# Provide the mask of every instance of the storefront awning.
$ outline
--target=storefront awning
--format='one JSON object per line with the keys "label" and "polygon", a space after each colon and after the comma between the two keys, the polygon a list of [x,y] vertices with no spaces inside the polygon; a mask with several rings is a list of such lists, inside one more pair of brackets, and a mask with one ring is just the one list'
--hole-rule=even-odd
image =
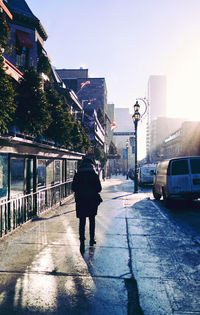
{"label": "storefront awning", "polygon": [[28,33],[18,30],[16,30],[16,33],[20,46],[24,46],[31,49],[33,48],[33,44]]}

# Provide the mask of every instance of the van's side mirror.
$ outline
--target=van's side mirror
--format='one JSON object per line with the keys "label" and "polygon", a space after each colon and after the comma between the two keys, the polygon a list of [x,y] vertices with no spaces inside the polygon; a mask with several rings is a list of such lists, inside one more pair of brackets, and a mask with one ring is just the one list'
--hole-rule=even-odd
{"label": "van's side mirror", "polygon": [[151,175],[156,175],[156,171],[152,170],[150,172]]}

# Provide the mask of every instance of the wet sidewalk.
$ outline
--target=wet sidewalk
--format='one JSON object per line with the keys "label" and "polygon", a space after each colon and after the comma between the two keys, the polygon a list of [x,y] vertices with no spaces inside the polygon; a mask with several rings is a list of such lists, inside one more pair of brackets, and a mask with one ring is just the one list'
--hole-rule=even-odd
{"label": "wet sidewalk", "polygon": [[98,215],[96,219],[96,234],[97,244],[93,247],[89,247],[88,224],[87,226],[86,243],[84,255],[80,253],[78,234],[78,220],[75,215],[75,205],[73,200],[27,224],[11,235],[0,241],[0,315],[15,314],[23,315],[36,314],[42,314],[111,315],[137,315],[200,314],[200,273],[199,262],[200,255],[199,246],[174,226],[151,199],[151,194],[140,193],[132,195],[133,187],[133,182],[118,176],[104,182],[102,195],[104,202],[100,205]]}

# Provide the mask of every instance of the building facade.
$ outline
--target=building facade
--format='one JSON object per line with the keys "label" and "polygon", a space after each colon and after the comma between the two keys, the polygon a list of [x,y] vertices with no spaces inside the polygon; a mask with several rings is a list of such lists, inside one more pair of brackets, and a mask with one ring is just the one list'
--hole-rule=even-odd
{"label": "building facade", "polygon": [[169,135],[162,143],[159,149],[160,155],[163,159],[176,157],[187,156],[200,156],[200,122],[194,122],[186,121],[182,123],[181,127],[174,132]]}
{"label": "building facade", "polygon": [[[4,69],[6,73],[7,74],[11,77],[18,82],[19,82],[23,75],[22,72],[17,69],[13,63],[12,63],[7,59],[3,56],[5,65]],[[13,19],[13,16],[4,3],[3,0],[0,0],[0,12],[5,13],[6,18],[6,22],[9,28],[10,28],[10,24]]]}
{"label": "building facade", "polygon": [[[56,69],[56,72],[65,84],[67,88],[73,90],[76,94],[82,107],[82,117],[84,121],[84,125],[89,136],[92,141],[92,145],[96,140],[103,148],[105,153],[107,154],[109,149],[108,145],[107,136],[107,126],[110,126],[109,122],[107,100],[107,90],[105,78],[90,78],[88,74],[88,69],[81,69]],[[97,114],[99,109],[101,109],[103,116],[104,123],[100,122]],[[94,128],[89,125],[97,126]]]}
{"label": "building facade", "polygon": [[134,168],[134,140],[133,142],[134,134],[134,127],[131,114],[129,112],[129,108],[115,108],[115,112],[116,128],[114,131],[114,142],[117,148],[118,153],[121,157],[118,161],[118,169],[124,174],[126,174],[128,168]]}
{"label": "building facade", "polygon": [[8,44],[11,44],[13,48],[11,54],[4,55],[6,59],[11,63],[19,70],[23,73],[28,67],[33,66],[37,69],[38,59],[41,55],[46,53],[43,47],[44,42],[48,38],[47,34],[42,25],[40,21],[32,12],[24,0],[7,0],[6,4],[11,13],[13,17],[9,24],[10,24],[10,38]]}
{"label": "building facade", "polygon": [[80,68],[81,69],[56,69],[56,71],[67,87],[74,90],[83,106],[84,107],[88,106],[97,110],[100,107],[106,115],[107,113],[107,88],[105,78],[93,78],[89,77],[88,73],[88,69],[84,69]]}
{"label": "building facade", "polygon": [[108,119],[107,121],[108,125],[106,129],[107,131],[107,143],[108,149],[111,143],[112,141],[113,143],[113,132],[116,128],[115,119],[115,105],[113,104],[108,104],[108,109],[107,113]]}
{"label": "building facade", "polygon": [[149,158],[150,156],[150,161],[154,163],[155,162],[156,162],[158,158],[159,160],[160,148],[161,145],[164,140],[178,129],[180,128],[184,120],[182,119],[171,118],[163,117],[158,117],[158,118],[152,121],[150,125],[150,151]]}
{"label": "building facade", "polygon": [[166,101],[167,89],[167,81],[166,76],[162,75],[152,75],[149,77],[148,86],[148,98],[150,105],[150,121],[151,121],[158,118],[159,117],[166,117],[167,111],[166,113],[167,105]]}

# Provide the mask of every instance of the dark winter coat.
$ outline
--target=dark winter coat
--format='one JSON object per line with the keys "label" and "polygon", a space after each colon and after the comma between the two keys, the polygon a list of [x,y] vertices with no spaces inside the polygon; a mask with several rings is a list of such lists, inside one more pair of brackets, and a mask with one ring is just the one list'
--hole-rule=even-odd
{"label": "dark winter coat", "polygon": [[85,163],[83,163],[76,174],[75,175],[72,184],[72,189],[75,193],[76,209],[76,215],[78,218],[83,217],[95,216],[97,214],[98,204],[99,206],[98,198],[98,194],[101,190],[102,189],[99,177],[96,173],[93,167],[93,165]]}

